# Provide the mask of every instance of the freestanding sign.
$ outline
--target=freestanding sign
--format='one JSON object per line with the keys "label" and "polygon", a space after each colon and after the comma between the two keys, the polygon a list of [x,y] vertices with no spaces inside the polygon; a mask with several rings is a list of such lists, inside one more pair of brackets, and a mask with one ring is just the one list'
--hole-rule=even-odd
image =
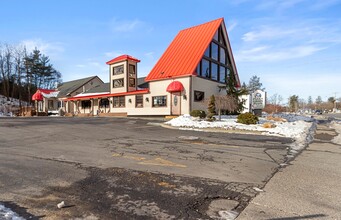
{"label": "freestanding sign", "polygon": [[262,110],[265,106],[266,96],[266,92],[265,92],[261,90],[256,90],[252,95],[252,109],[255,115],[261,115]]}

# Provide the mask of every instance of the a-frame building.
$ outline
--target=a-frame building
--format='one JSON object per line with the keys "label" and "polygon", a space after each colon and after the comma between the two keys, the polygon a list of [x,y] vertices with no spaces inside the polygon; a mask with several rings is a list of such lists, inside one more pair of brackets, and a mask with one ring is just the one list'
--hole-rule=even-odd
{"label": "a-frame building", "polygon": [[202,100],[212,95],[224,94],[220,87],[225,84],[227,77],[232,70],[238,88],[240,84],[239,78],[223,17],[216,20],[196,26],[180,31],[157,63],[146,78],[150,85],[150,91],[165,91],[166,87],[169,94],[165,94],[169,99],[169,109],[165,110],[164,114],[178,115],[179,114],[188,114],[191,110],[198,109],[206,110],[206,106],[203,106]]}

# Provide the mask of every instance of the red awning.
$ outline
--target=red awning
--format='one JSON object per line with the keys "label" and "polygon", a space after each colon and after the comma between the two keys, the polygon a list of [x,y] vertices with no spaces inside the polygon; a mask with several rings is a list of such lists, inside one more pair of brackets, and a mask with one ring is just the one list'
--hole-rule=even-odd
{"label": "red awning", "polygon": [[184,90],[184,88],[181,82],[177,81],[172,81],[174,82],[171,82],[168,86],[166,90],[168,92],[180,92]]}
{"label": "red awning", "polygon": [[43,96],[40,91],[38,91],[32,96],[32,100],[34,101],[37,100],[38,101],[42,101],[43,100]]}

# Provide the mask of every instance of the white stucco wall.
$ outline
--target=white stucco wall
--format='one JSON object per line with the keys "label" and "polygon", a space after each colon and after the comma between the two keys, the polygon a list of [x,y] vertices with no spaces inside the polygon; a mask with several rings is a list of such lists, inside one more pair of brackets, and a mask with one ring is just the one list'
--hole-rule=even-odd
{"label": "white stucco wall", "polygon": [[226,95],[226,90],[222,89],[219,89],[218,85],[224,86],[222,85],[225,85],[217,82],[202,78],[194,76],[192,78],[192,91],[191,100],[192,104],[191,106],[191,110],[202,110],[207,111],[207,106],[204,102],[200,102],[194,101],[194,91],[199,91],[204,92],[204,99],[209,99],[211,95]]}
{"label": "white stucco wall", "polygon": [[[157,81],[150,82],[149,86],[150,92],[146,94],[139,94],[143,96],[143,108],[136,107],[136,95],[129,95],[125,96],[125,107],[119,108],[114,108],[111,102],[111,111],[109,112],[116,113],[126,113],[129,115],[171,115],[171,93],[166,91],[168,85],[172,82],[176,80],[181,82],[184,86],[184,90],[181,94],[180,99],[181,110],[181,114],[189,114],[189,104],[190,100],[189,99],[190,77],[183,77],[185,78],[171,79],[167,80]],[[167,96],[167,106],[163,107],[152,107],[152,101],[154,96]],[[184,94],[187,97],[184,100]]]}

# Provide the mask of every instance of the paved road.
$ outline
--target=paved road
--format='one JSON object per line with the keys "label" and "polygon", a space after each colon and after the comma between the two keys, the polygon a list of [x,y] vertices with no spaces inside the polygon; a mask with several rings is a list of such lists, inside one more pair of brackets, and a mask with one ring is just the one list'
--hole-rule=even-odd
{"label": "paved road", "polygon": [[331,140],[339,134],[326,123],[318,124],[314,140],[290,165],[276,174],[268,183],[264,189],[265,191],[256,197],[242,213],[238,218],[239,220],[258,219],[271,219],[275,220],[284,219],[341,219],[341,201],[340,197],[341,187],[341,147],[340,143],[333,143]]}
{"label": "paved road", "polygon": [[[252,187],[262,187],[278,169],[280,163],[284,162],[290,140],[285,138],[238,134],[189,131],[165,128],[155,125],[155,121],[129,118],[40,118],[0,118],[0,200],[23,216],[38,219],[66,219],[73,218],[104,219],[158,219],[162,218],[179,219],[214,218],[219,210],[233,210],[240,212],[257,193]],[[63,200],[68,204],[66,208],[58,210],[55,205]]]}

